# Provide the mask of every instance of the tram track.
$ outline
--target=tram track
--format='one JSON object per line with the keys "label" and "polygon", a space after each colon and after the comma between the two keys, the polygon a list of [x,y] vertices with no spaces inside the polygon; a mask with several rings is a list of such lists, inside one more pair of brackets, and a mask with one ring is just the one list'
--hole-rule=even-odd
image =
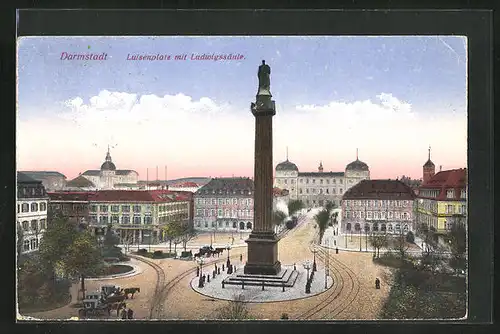
{"label": "tram track", "polygon": [[360,284],[359,280],[353,271],[347,266],[333,256],[329,255],[327,250],[324,247],[319,248],[318,257],[324,261],[328,256],[328,267],[330,274],[333,274],[334,284],[333,290],[328,292],[325,298],[315,305],[299,315],[297,319],[307,320],[312,318],[327,319],[333,319],[350,306],[358,296],[360,288]]}

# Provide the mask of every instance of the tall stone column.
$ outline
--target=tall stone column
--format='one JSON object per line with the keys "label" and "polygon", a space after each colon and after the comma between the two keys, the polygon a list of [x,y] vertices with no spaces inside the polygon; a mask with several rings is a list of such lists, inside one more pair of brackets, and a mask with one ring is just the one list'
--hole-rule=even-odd
{"label": "tall stone column", "polygon": [[244,270],[244,274],[277,275],[281,269],[281,265],[278,259],[278,240],[273,228],[272,217],[273,195],[272,124],[272,118],[275,114],[275,103],[271,99],[272,96],[268,87],[260,88],[256,98],[256,103],[251,103],[251,110],[255,118],[255,150],[254,173],[254,227],[252,232],[246,241],[248,245],[248,258]]}

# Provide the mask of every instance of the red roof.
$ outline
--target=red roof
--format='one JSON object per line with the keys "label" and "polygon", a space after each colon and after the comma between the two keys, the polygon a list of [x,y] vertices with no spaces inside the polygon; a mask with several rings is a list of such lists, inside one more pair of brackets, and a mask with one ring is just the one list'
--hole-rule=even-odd
{"label": "red roof", "polygon": [[[467,185],[467,170],[464,168],[461,169],[455,169],[451,170],[441,171],[437,173],[428,180],[423,185],[419,187],[419,193],[421,194],[423,190],[430,189],[436,190],[436,189],[440,190],[439,195],[434,199],[441,200],[461,200],[461,190],[465,189]],[[451,190],[449,189],[454,189],[454,198],[447,198],[447,190]],[[428,198],[423,196],[418,196],[421,198]]]}
{"label": "red roof", "polygon": [[386,200],[413,200],[415,196],[411,188],[399,180],[362,180],[357,184],[350,188],[342,197],[343,200],[359,200],[363,199]]}
{"label": "red roof", "polygon": [[91,196],[96,193],[94,192],[49,192],[48,195],[51,201],[66,201],[70,202],[75,201],[88,201],[90,196]]}
{"label": "red roof", "polygon": [[184,194],[180,194],[176,192],[164,190],[152,190],[148,191],[140,190],[105,190],[94,193],[94,195],[90,197],[90,201],[97,202],[164,202],[183,201],[187,201],[190,199]]}

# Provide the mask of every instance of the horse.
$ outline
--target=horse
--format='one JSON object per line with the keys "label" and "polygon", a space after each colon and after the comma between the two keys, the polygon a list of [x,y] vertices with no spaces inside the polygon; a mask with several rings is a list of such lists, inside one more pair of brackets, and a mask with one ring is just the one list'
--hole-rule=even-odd
{"label": "horse", "polygon": [[136,287],[132,287],[134,288],[125,288],[124,290],[124,294],[126,297],[126,299],[128,299],[128,295],[131,294],[131,299],[133,299],[133,297],[136,292],[140,292],[140,288]]}
{"label": "horse", "polygon": [[201,257],[202,253],[201,255],[199,251],[197,254],[196,252],[193,256],[194,260],[195,259],[199,257]]}

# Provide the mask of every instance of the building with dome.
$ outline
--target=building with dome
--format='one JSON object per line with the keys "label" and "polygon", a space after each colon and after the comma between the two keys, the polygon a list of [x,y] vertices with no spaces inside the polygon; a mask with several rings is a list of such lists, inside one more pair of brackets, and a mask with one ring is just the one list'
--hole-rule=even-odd
{"label": "building with dome", "polygon": [[100,170],[87,170],[81,175],[92,183],[86,186],[93,189],[91,190],[102,190],[121,189],[125,187],[137,185],[138,181],[138,173],[133,170],[118,170],[112,160],[108,146],[108,149],[105,160],[101,166]]}
{"label": "building with dome", "polygon": [[290,200],[298,199],[302,200],[306,207],[316,207],[325,205],[327,201],[331,201],[340,207],[343,194],[349,189],[363,180],[368,180],[370,176],[369,168],[367,164],[359,160],[357,150],[356,155],[356,160],[348,164],[343,172],[325,172],[321,161],[316,172],[300,172],[296,164],[288,160],[288,153],[285,161],[278,164],[275,169],[275,179],[274,186],[289,191]]}

